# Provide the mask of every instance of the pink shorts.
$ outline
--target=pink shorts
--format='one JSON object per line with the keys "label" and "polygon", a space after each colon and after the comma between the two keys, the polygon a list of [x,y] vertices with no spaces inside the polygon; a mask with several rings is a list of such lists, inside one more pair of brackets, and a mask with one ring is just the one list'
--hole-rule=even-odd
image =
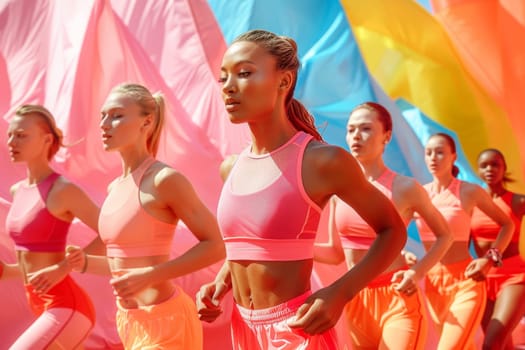
{"label": "pink shorts", "polygon": [[278,350],[333,350],[338,349],[335,330],[333,329],[322,334],[312,336],[305,333],[301,330],[293,329],[288,326],[287,322],[294,317],[298,309],[312,292],[308,292],[282,304],[266,309],[251,310],[238,305],[233,310],[231,326],[232,328],[232,341],[234,350]]}
{"label": "pink shorts", "polygon": [[503,266],[497,268],[495,267],[490,269],[486,279],[487,285],[487,298],[494,301],[502,290],[508,285],[525,284],[525,261],[518,255],[511,257],[503,260]]}

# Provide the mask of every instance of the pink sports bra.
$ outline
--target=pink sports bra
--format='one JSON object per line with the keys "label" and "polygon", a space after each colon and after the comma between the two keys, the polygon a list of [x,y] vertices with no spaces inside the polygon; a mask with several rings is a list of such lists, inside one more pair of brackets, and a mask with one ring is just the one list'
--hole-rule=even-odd
{"label": "pink sports bra", "polygon": [[145,172],[156,160],[152,158],[148,158],[137,168],[126,177],[117,179],[113,182],[110,191],[101,208],[98,224],[100,236],[106,246],[108,257],[135,257],[165,255],[170,255],[172,241],[175,229],[175,225],[163,222],[155,218],[145,211],[140,202],[139,191],[141,181]]}
{"label": "pink sports bra", "polygon": [[[452,181],[446,189],[439,193],[435,192],[432,188],[432,183],[427,183],[424,187],[430,197],[431,201],[444,217],[448,224],[452,232],[453,237],[455,241],[468,241],[470,235],[471,215],[464,210],[461,204],[460,197],[460,189],[462,181],[454,177]],[[425,221],[418,217],[416,223],[422,242],[431,242],[436,240],[436,237],[428,226]]]}
{"label": "pink sports bra", "polygon": [[13,240],[15,244],[15,249],[24,251],[47,252],[54,252],[65,251],[67,234],[71,223],[60,219],[56,217],[47,209],[46,204],[48,194],[60,174],[53,173],[36,185],[29,185],[24,182],[20,184],[16,191],[9,211],[6,220],[6,229]]}
{"label": "pink sports bra", "polygon": [[[335,208],[335,225],[341,239],[343,249],[351,249],[364,250],[369,249],[376,238],[376,233],[369,225],[355,210],[340,199],[336,197]],[[393,182],[397,174],[387,168],[379,177],[370,182],[377,188],[387,197],[392,200],[392,192]]]}
{"label": "pink sports bra", "polygon": [[[477,239],[491,241],[496,240],[500,230],[500,226],[482,211],[476,207],[475,207],[472,214],[471,229],[472,236]],[[515,226],[515,230],[512,238],[512,242],[518,242],[519,240],[521,224],[521,218],[516,217],[512,211],[512,204],[513,192],[506,191],[503,195],[494,199],[494,203],[508,216],[511,218]]]}
{"label": "pink sports bra", "polygon": [[313,258],[313,247],[322,209],[309,198],[302,183],[302,161],[305,149],[313,136],[299,131],[288,142],[268,154],[258,155],[250,154],[250,147],[241,152],[223,187],[218,204],[217,217],[223,236],[228,260],[293,261]]}

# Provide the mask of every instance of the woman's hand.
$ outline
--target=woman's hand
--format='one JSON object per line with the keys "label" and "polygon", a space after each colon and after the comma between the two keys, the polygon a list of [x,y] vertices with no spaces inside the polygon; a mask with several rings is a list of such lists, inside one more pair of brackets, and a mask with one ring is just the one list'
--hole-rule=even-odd
{"label": "woman's hand", "polygon": [[156,282],[151,275],[155,268],[152,266],[147,266],[149,267],[135,268],[128,270],[116,270],[112,272],[119,277],[111,278],[110,283],[114,290],[114,294],[119,298],[126,299],[131,298],[143,290]]}
{"label": "woman's hand", "polygon": [[200,320],[207,322],[213,322],[218,317],[222,314],[223,310],[221,306],[221,302],[224,296],[231,288],[230,286],[223,282],[214,282],[203,285],[200,289],[196,294],[196,304]]}
{"label": "woman's hand", "polygon": [[33,287],[36,293],[40,294],[44,294],[46,293],[59,282],[63,280],[67,276],[71,269],[67,262],[63,261],[63,262],[49,266],[32,273],[28,273],[28,281]]}
{"label": "woman's hand", "polygon": [[491,267],[491,264],[488,258],[482,257],[483,258],[478,258],[471,261],[465,270],[465,277],[470,278],[476,281],[481,281],[485,280],[487,274]]}
{"label": "woman's hand", "polygon": [[396,271],[393,275],[391,281],[394,289],[405,294],[409,296],[413,294],[418,290],[416,273],[413,269],[404,270]]}

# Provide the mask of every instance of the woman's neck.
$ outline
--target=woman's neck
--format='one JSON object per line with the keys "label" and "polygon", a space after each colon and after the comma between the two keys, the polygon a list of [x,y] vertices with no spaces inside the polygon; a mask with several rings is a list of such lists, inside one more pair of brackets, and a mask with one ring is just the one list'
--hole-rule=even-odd
{"label": "woman's neck", "polygon": [[454,179],[454,176],[451,174],[445,174],[447,175],[435,176],[434,176],[432,184],[433,190],[436,192],[441,192],[450,186],[450,185]]}
{"label": "woman's neck", "polygon": [[139,152],[133,151],[135,152],[120,152],[122,163],[122,177],[126,177],[128,175],[136,169],[147,159],[153,157],[150,153],[145,150]]}
{"label": "woman's neck", "polygon": [[376,180],[378,178],[384,173],[387,168],[382,159],[383,158],[379,158],[377,159],[366,161],[359,161],[359,162],[364,173],[366,178],[370,181]]}
{"label": "woman's neck", "polygon": [[38,162],[27,163],[27,176],[28,184],[38,184],[54,172],[47,161],[40,161]]}
{"label": "woman's neck", "polygon": [[491,196],[493,198],[501,197],[503,194],[507,192],[502,182],[496,184],[490,185],[487,187],[487,191]]}
{"label": "woman's neck", "polygon": [[249,124],[252,140],[252,147],[251,152],[254,154],[266,154],[271,152],[280,147],[290,140],[298,131],[288,121],[287,125],[277,125],[269,123],[251,123]]}

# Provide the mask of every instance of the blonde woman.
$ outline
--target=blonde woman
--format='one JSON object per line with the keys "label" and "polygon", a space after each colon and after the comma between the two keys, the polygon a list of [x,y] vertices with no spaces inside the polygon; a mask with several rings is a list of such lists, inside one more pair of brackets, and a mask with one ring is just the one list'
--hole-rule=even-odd
{"label": "blonde woman", "polygon": [[[102,108],[100,125],[104,149],[109,152],[119,152],[122,163],[122,174],[109,185],[108,194],[101,208],[99,223],[100,236],[106,248],[106,257],[88,256],[86,261],[84,254],[72,253],[69,258],[79,268],[85,265],[88,272],[101,274],[112,273],[111,283],[115,291],[117,308],[116,322],[119,335],[126,349],[202,349],[202,329],[193,300],[179,287],[169,280],[198,270],[218,261],[224,257],[224,247],[215,217],[200,200],[187,178],[175,169],[155,159],[164,120],[164,100],[161,94],[152,95],[146,87],[133,83],[119,85],[112,89]],[[175,228],[179,220],[183,221],[199,242],[182,255],[175,258],[170,257]]]}
{"label": "blonde woman", "polygon": [[17,265],[0,265],[0,279],[20,277],[24,280],[30,306],[37,318],[12,346],[11,349],[73,349],[82,348],[82,344],[95,323],[94,309],[89,298],[68,274],[72,270],[64,258],[67,235],[72,219],[77,217],[91,228],[97,231],[98,208],[79,187],[70,182],[51,167],[50,162],[62,144],[62,133],[57,127],[51,113],[44,107],[37,105],[24,105],[17,110],[8,127],[8,149],[12,162],[26,164],[27,177],[11,187],[13,199],[6,221],[6,228],[15,244]]}

